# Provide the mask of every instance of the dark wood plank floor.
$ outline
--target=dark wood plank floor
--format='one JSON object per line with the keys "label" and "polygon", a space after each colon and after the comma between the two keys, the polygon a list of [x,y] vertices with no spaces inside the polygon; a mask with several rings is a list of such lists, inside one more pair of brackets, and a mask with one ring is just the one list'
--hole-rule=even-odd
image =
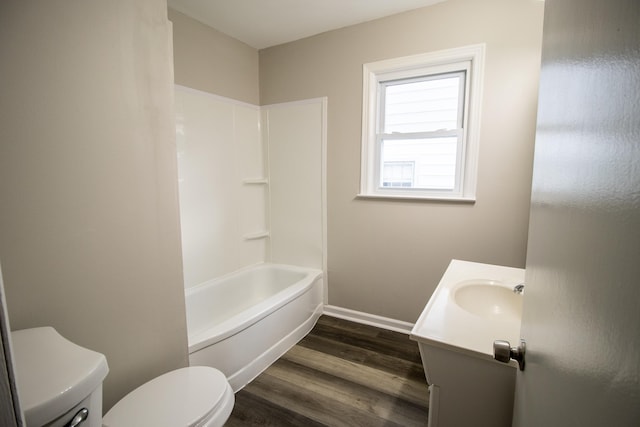
{"label": "dark wood plank floor", "polygon": [[311,333],[236,395],[235,407],[225,426],[368,426],[426,426],[428,414],[428,391],[417,344],[409,339],[407,335],[322,315]]}

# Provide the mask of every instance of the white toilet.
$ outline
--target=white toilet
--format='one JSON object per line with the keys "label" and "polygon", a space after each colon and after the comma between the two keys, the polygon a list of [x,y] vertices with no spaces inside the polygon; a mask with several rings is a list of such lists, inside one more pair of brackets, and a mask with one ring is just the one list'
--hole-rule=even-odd
{"label": "white toilet", "polygon": [[224,375],[214,368],[198,366],[179,369],[160,376],[142,385],[122,399],[102,418],[102,383],[108,372],[107,362],[104,355],[81,347],[67,340],[50,327],[42,327],[12,332],[12,345],[20,403],[24,414],[27,427],[100,427],[212,427],[223,426],[231,413],[234,403],[234,394]]}

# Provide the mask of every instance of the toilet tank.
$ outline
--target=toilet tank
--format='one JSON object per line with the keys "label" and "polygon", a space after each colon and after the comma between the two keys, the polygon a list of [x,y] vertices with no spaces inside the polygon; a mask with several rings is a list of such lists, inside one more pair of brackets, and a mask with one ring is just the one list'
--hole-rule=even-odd
{"label": "toilet tank", "polygon": [[75,417],[78,421],[85,419],[76,426],[87,427],[101,427],[102,409],[102,383],[108,372],[108,366],[104,355],[79,346],[65,339],[52,326],[12,331],[12,346],[18,392],[27,427],[50,427],[67,426]]}

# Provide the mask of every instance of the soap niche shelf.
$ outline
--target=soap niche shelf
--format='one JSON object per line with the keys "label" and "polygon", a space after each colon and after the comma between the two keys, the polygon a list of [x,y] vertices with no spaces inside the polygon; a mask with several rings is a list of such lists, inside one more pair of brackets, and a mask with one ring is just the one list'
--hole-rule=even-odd
{"label": "soap niche shelf", "polygon": [[[268,238],[270,234],[268,230],[260,231],[243,235],[243,239],[246,241],[256,240]],[[268,185],[269,183],[268,178],[262,177],[258,177],[256,178],[246,178],[242,180],[242,184],[247,185]]]}
{"label": "soap niche shelf", "polygon": [[[268,230],[260,231],[243,235],[243,239],[246,241],[256,240],[268,238],[270,234]],[[259,177],[257,178],[246,178],[241,181],[245,185],[269,185],[269,178]]]}
{"label": "soap niche shelf", "polygon": [[268,238],[270,235],[269,231],[259,231],[261,232],[249,233],[244,235],[243,238],[248,241],[251,240],[256,240],[261,239]]}
{"label": "soap niche shelf", "polygon": [[246,185],[268,185],[269,183],[268,179],[266,178],[249,178],[243,180],[242,183]]}

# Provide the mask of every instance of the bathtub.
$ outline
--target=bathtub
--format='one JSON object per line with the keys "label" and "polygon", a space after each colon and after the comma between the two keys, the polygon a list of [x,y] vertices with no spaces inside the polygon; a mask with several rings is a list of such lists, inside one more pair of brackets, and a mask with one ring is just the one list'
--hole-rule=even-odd
{"label": "bathtub", "polygon": [[321,270],[285,265],[264,263],[248,267],[228,275],[209,281],[186,290],[186,304],[189,351],[189,365],[194,366],[201,365],[215,367],[224,373],[235,393],[241,389],[298,342],[313,328],[323,309],[323,275]]}

